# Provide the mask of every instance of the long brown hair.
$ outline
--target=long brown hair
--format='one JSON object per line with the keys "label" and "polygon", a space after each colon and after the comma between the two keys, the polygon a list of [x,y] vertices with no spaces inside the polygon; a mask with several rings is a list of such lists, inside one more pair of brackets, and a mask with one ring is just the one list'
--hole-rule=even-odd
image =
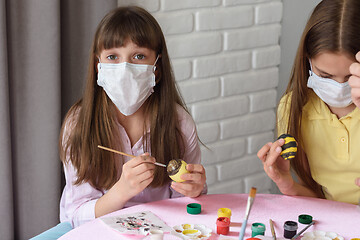
{"label": "long brown hair", "polygon": [[[151,150],[151,155],[156,158],[157,162],[167,164],[171,159],[183,157],[182,147],[184,146],[179,128],[176,108],[178,104],[186,110],[185,105],[177,88],[170,63],[164,36],[158,23],[147,11],[139,7],[132,6],[116,8],[105,16],[97,27],[90,54],[87,81],[83,98],[71,108],[65,118],[60,135],[59,143],[61,160],[66,163],[70,160],[77,171],[76,185],[87,182],[100,189],[109,189],[115,184],[119,177],[119,171],[123,164],[122,157],[116,156],[112,153],[99,150],[97,146],[101,145],[117,149],[121,146],[116,115],[117,108],[108,97],[102,88],[97,85],[97,69],[98,57],[103,49],[123,46],[126,40],[130,40],[140,47],[144,47],[154,50],[160,57],[156,65],[156,85],[153,92],[144,104],[145,110],[145,119],[149,120],[149,126],[143,123],[145,152]],[[152,187],[162,186],[170,180],[164,168],[156,168]],[[150,128],[150,143],[147,142],[148,137],[145,130]],[[71,125],[71,130],[64,129]],[[68,132],[68,136],[64,136]]]}
{"label": "long brown hair", "polygon": [[355,54],[360,50],[360,0],[323,0],[315,8],[308,21],[301,38],[292,70],[291,77],[284,96],[287,96],[285,106],[290,105],[288,120],[288,126],[287,131],[297,139],[299,144],[298,153],[294,160],[291,163],[292,167],[304,183],[320,197],[324,197],[321,186],[315,182],[311,175],[306,155],[302,146],[301,126],[302,112],[304,106],[308,101],[308,97],[312,90],[307,87],[307,80],[309,76],[310,65],[309,60],[318,54],[326,52],[337,53],[342,53],[354,58]]}

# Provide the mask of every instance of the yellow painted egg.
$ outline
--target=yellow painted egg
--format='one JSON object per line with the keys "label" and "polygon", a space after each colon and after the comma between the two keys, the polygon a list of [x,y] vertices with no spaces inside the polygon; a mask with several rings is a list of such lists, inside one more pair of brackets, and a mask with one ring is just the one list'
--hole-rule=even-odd
{"label": "yellow painted egg", "polygon": [[289,160],[294,159],[297,151],[297,143],[294,137],[288,134],[283,134],[278,137],[279,140],[281,138],[285,140],[285,142],[283,146],[281,146],[282,150],[283,151],[279,154],[286,160]]}
{"label": "yellow painted egg", "polygon": [[186,165],[188,164],[184,161],[180,159],[173,159],[172,161],[171,159],[167,167],[167,172],[169,176],[173,181],[178,182],[183,182],[186,180],[181,179],[180,176],[186,173],[188,173],[190,172],[186,170]]}

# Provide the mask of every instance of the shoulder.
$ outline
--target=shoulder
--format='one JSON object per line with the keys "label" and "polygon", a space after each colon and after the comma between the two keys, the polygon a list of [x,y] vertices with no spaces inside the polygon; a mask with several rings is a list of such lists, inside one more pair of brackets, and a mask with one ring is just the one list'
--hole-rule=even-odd
{"label": "shoulder", "polygon": [[64,122],[65,127],[69,128],[73,128],[76,124],[78,120],[80,113],[81,107],[77,107],[73,106],[68,112],[65,117]]}
{"label": "shoulder", "polygon": [[183,142],[184,153],[183,160],[189,163],[197,164],[201,162],[201,153],[200,148],[198,142],[198,137],[196,128],[196,124],[191,116],[184,108],[179,105],[177,105],[177,112],[179,124],[179,129]]}
{"label": "shoulder", "polygon": [[72,106],[66,115],[63,122],[62,129],[62,136],[63,142],[66,142],[68,139],[71,133],[74,129],[78,120],[80,113],[81,107],[77,106],[79,105],[76,105]]}
{"label": "shoulder", "polygon": [[196,128],[195,122],[194,121],[190,114],[181,106],[178,103],[176,106],[176,110],[179,123],[179,126],[183,134],[189,133],[190,132],[194,132]]}

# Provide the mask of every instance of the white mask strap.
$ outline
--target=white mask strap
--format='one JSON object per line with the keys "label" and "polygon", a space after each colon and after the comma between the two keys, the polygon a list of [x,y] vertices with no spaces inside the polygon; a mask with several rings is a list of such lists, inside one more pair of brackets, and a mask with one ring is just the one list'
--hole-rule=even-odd
{"label": "white mask strap", "polygon": [[97,57],[99,61],[100,65],[99,63],[100,66],[99,67],[101,70],[101,62],[100,57]]}
{"label": "white mask strap", "polygon": [[158,54],[154,64],[153,65],[153,72],[155,72],[156,68],[156,66],[155,66],[157,62],[158,58],[159,60],[159,56]]}
{"label": "white mask strap", "polygon": [[310,58],[309,61],[310,66],[311,76],[313,73],[312,64]]}

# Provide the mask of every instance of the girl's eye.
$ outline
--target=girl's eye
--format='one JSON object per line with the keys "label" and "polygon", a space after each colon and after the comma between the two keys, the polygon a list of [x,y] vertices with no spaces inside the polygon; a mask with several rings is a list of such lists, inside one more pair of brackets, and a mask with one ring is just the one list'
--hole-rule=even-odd
{"label": "girl's eye", "polygon": [[134,58],[138,60],[142,60],[146,57],[142,54],[137,54],[137,56],[136,54]]}
{"label": "girl's eye", "polygon": [[118,57],[114,55],[111,55],[107,56],[107,59],[112,60],[116,60],[117,58]]}
{"label": "girl's eye", "polygon": [[331,76],[325,75],[320,75],[321,78],[331,78]]}

